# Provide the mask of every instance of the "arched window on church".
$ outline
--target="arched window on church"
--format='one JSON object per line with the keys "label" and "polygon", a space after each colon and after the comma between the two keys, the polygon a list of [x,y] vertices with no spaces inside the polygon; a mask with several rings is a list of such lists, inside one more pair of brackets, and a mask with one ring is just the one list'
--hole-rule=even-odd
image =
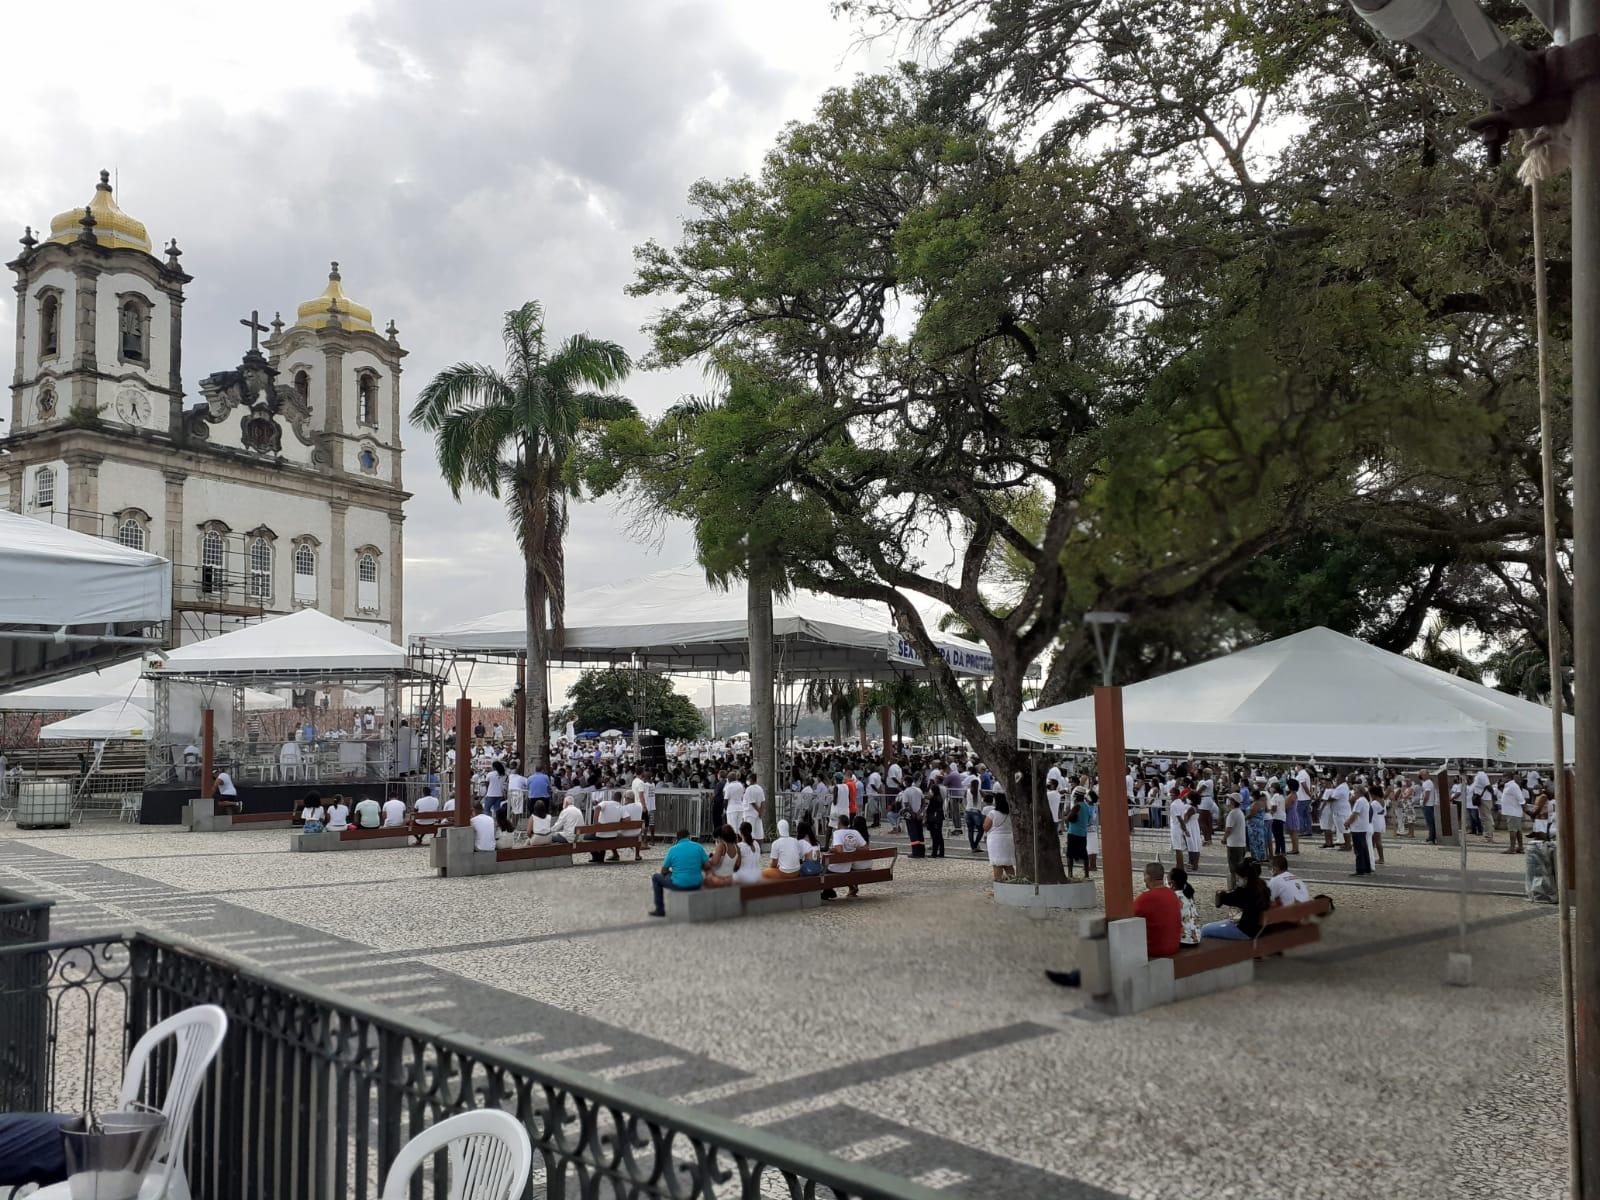
{"label": "arched window on church", "polygon": [[317,567],[315,550],[308,542],[302,542],[297,547],[294,554],[294,601],[302,603],[314,604],[317,599]]}
{"label": "arched window on church", "polygon": [[60,313],[60,299],[55,293],[51,292],[43,297],[40,308],[41,356],[47,356],[57,354],[59,345]]}
{"label": "arched window on church", "polygon": [[293,386],[302,401],[309,401],[309,373],[303,369],[295,370],[293,378]]}
{"label": "arched window on church", "polygon": [[379,608],[378,564],[377,556],[370,552],[362,552],[358,559],[357,608],[362,611],[377,612]]}
{"label": "arched window on church", "polygon": [[120,310],[120,351],[122,359],[142,362],[146,360],[145,331],[145,319],[143,307],[137,301],[129,299],[123,303]]}
{"label": "arched window on church", "polygon": [[41,467],[34,474],[34,507],[39,509],[52,508],[54,503],[55,475],[53,468]]}
{"label": "arched window on church", "polygon": [[357,375],[358,393],[358,421],[362,424],[374,426],[378,424],[378,397],[379,383],[377,374],[369,371],[363,371]]}
{"label": "arched window on church", "polygon": [[226,584],[224,565],[224,537],[218,530],[206,530],[201,537],[201,592],[207,594],[219,594],[225,590]]}
{"label": "arched window on church", "polygon": [[117,534],[117,541],[123,546],[142,551],[146,549],[146,536],[145,531],[138,521],[128,517],[122,521],[118,527]]}
{"label": "arched window on church", "polygon": [[272,594],[272,573],[273,557],[272,548],[265,538],[257,537],[251,543],[249,555],[249,596],[254,599],[270,599]]}

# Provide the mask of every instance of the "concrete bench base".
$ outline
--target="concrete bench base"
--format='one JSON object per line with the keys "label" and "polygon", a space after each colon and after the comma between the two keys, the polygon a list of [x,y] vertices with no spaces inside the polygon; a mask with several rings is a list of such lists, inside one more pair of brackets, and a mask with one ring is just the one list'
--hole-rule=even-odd
{"label": "concrete bench base", "polygon": [[572,847],[560,847],[561,853],[537,856],[517,855],[502,859],[498,853],[480,852],[473,849],[473,832],[469,827],[452,826],[439,830],[431,845],[432,864],[440,877],[460,877],[524,871],[569,868],[573,866]]}
{"label": "concrete bench base", "polygon": [[[665,890],[665,905],[668,922],[695,923],[800,910],[820,907],[822,886],[819,881],[813,889],[777,895],[757,895],[747,898],[740,887],[704,888],[693,891]],[[753,885],[756,891],[760,892],[760,885]]]}
{"label": "concrete bench base", "polygon": [[1091,1007],[1113,1015],[1130,1015],[1157,1006],[1250,985],[1255,978],[1254,958],[1176,978],[1174,958],[1147,959],[1145,922],[1141,917],[1110,921],[1103,916],[1084,918],[1080,925],[1080,939],[1087,953],[1081,960],[1082,988],[1090,997]]}
{"label": "concrete bench base", "polygon": [[248,830],[263,829],[289,829],[295,827],[292,814],[268,820],[257,819],[258,814],[217,814],[214,799],[198,798],[181,809],[181,822],[189,832],[224,832],[242,829]]}
{"label": "concrete bench base", "polygon": [[411,844],[409,835],[403,826],[394,830],[392,834],[376,835],[370,834],[357,838],[344,838],[341,831],[325,830],[307,833],[303,832],[291,834],[290,850],[300,852],[345,851],[358,850],[404,848]]}

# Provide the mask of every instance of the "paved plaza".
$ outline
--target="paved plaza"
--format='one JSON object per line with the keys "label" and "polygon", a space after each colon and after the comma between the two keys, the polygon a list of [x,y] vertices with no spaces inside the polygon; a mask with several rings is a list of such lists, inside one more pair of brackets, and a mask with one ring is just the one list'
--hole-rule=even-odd
{"label": "paved plaza", "polygon": [[[449,880],[432,877],[425,849],[292,855],[285,830],[212,834],[94,825],[81,829],[0,834],[0,885],[54,899],[53,934],[61,938],[131,923],[200,942],[248,961],[777,1133],[961,1196],[1094,1197],[1559,1197],[1565,1172],[1555,910],[1522,900],[1520,860],[1472,847],[1474,988],[1456,991],[1441,982],[1455,934],[1455,851],[1397,842],[1374,884],[1349,879],[1349,856],[1308,849],[1295,869],[1338,904],[1319,945],[1259,964],[1255,986],[1123,1018],[1102,1018],[1042,974],[1076,962],[1076,918],[1000,908],[988,895],[987,865],[952,839],[946,861],[900,861],[896,882],[822,909],[697,926],[666,925],[647,919],[650,862]],[[1196,879],[1203,920],[1218,879]],[[1164,840],[1138,833],[1136,864]],[[1222,851],[1211,848],[1201,871],[1218,872]]]}

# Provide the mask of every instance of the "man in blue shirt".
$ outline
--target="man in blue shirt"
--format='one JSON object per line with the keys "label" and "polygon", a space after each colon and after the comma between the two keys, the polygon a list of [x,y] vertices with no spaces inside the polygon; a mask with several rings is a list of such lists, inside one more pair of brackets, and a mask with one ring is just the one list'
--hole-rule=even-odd
{"label": "man in blue shirt", "polygon": [[528,779],[528,799],[531,810],[532,801],[542,798],[548,801],[551,797],[552,785],[547,765],[541,764]]}
{"label": "man in blue shirt", "polygon": [[694,840],[687,828],[677,831],[677,839],[663,858],[663,870],[651,876],[655,906],[649,914],[655,917],[665,917],[664,892],[666,888],[681,891],[697,890],[702,886],[704,869],[709,860],[706,850]]}

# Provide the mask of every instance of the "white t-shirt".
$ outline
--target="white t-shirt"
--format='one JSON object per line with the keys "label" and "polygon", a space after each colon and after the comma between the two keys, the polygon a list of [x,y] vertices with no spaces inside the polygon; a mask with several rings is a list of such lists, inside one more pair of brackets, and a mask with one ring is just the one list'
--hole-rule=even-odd
{"label": "white t-shirt", "polygon": [[743,802],[746,810],[751,815],[746,819],[752,819],[759,816],[759,810],[763,810],[766,802],[764,788],[758,783],[752,783],[745,788],[743,795]]}
{"label": "white t-shirt", "polygon": [[834,798],[831,808],[831,815],[836,816],[843,815],[848,816],[850,812],[850,800],[848,784],[843,783],[835,784],[834,793]]}
{"label": "white t-shirt", "polygon": [[1059,823],[1062,804],[1062,798],[1058,784],[1047,784],[1046,798],[1049,805],[1052,821]]}
{"label": "white t-shirt", "polygon": [[802,850],[799,841],[792,837],[780,837],[771,844],[770,851],[771,856],[776,862],[779,870],[786,874],[795,874],[799,873]]}
{"label": "white t-shirt", "polygon": [[511,772],[508,776],[508,791],[520,791],[526,795],[528,788],[528,776],[515,772]]}
{"label": "white t-shirt", "polygon": [[216,777],[216,795],[231,797],[236,796],[236,789],[230,774],[226,771],[220,771]]}
{"label": "white t-shirt", "polygon": [[1365,796],[1359,796],[1353,803],[1351,815],[1352,819],[1348,829],[1350,833],[1371,833],[1370,812],[1370,803]]}
{"label": "white t-shirt", "polygon": [[902,785],[904,776],[899,763],[895,762],[890,764],[887,775],[888,785],[891,791],[898,791]]}
{"label": "white t-shirt", "polygon": [[336,803],[327,807],[327,827],[331,829],[342,829],[348,826],[349,808],[342,803]]}
{"label": "white t-shirt", "polygon": [[644,807],[640,800],[636,797],[621,806],[622,814],[620,820],[642,821],[644,813]]}
{"label": "white t-shirt", "polygon": [[1225,822],[1225,845],[1229,847],[1243,847],[1247,846],[1246,829],[1246,822],[1243,809],[1235,807],[1228,812]]}
{"label": "white t-shirt", "polygon": [[[858,832],[852,828],[834,830],[831,840],[831,848],[843,852],[852,852],[865,849],[867,844]],[[870,869],[871,863],[847,863],[836,866],[831,863],[827,866],[831,873],[845,873],[856,867],[863,869]]]}
{"label": "white t-shirt", "polygon": [[1311,782],[1309,773],[1305,768],[1301,768],[1296,775],[1297,788],[1300,796],[1308,801],[1311,797]]}
{"label": "white t-shirt", "polygon": [[488,775],[486,790],[486,799],[498,799],[506,797],[507,777],[498,771],[491,770]]}
{"label": "white t-shirt", "polygon": [[[615,823],[623,819],[623,807],[618,801],[608,798],[600,802],[596,812],[595,823],[601,825]],[[613,832],[595,834],[596,838],[606,839],[617,838],[618,834]]]}
{"label": "white t-shirt", "polygon": [[1499,810],[1503,816],[1523,816],[1524,795],[1521,788],[1514,779],[1510,779],[1503,785],[1499,799]]}
{"label": "white t-shirt", "polygon": [[406,819],[406,805],[399,798],[391,798],[382,805],[383,821],[384,826],[392,827],[405,825]]}
{"label": "white t-shirt", "polygon": [[438,797],[430,793],[422,796],[416,801],[415,811],[419,813],[428,813],[440,811],[440,802]]}
{"label": "white t-shirt", "polygon": [[1336,821],[1340,827],[1351,813],[1351,792],[1347,783],[1341,782],[1331,790],[1330,797],[1333,803],[1334,815]]}
{"label": "white t-shirt", "polygon": [[370,797],[363,797],[355,806],[356,825],[360,828],[377,828],[381,824],[382,814],[380,806],[376,800]]}
{"label": "white t-shirt", "polygon": [[1308,901],[1310,897],[1305,883],[1288,871],[1272,876],[1268,881],[1269,892],[1273,901],[1285,905]]}
{"label": "white t-shirt", "polygon": [[631,791],[638,800],[642,804],[647,791],[647,786],[641,775],[635,775],[632,780],[630,786]]}
{"label": "white t-shirt", "polygon": [[1435,781],[1430,777],[1426,777],[1421,781],[1422,806],[1431,808],[1437,806],[1437,789]]}
{"label": "white t-shirt", "polygon": [[496,833],[494,819],[485,813],[480,813],[473,816],[470,821],[470,825],[473,831],[475,851],[494,851],[496,847],[495,842]]}

